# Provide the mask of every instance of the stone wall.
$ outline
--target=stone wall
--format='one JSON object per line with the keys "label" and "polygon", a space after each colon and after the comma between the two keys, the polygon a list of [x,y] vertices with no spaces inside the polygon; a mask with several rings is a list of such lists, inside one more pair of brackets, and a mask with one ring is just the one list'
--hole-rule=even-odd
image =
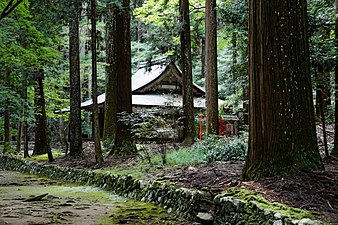
{"label": "stone wall", "polygon": [[148,183],[134,179],[130,176],[122,176],[92,171],[61,167],[56,165],[44,164],[24,160],[21,158],[0,154],[0,169],[19,171],[24,173],[37,174],[58,180],[96,186],[112,191],[120,195],[156,204],[165,208],[170,213],[175,213],[181,217],[196,220],[203,224],[271,224],[275,225],[292,224],[322,224],[321,222],[307,219],[296,220],[277,212],[262,209],[253,201],[246,201],[234,198],[227,195],[222,195],[213,196],[207,192],[192,190],[184,188],[178,188],[169,183],[154,181]]}

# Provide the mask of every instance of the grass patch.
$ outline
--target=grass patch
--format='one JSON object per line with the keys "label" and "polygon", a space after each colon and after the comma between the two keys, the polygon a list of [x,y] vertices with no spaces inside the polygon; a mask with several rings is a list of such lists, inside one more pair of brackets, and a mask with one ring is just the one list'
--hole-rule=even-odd
{"label": "grass patch", "polygon": [[140,179],[144,177],[145,175],[151,171],[155,171],[157,169],[146,163],[140,162],[135,162],[133,163],[125,164],[107,168],[102,168],[94,171],[101,172],[107,172],[111,174],[122,175],[129,175],[136,179]]}
{"label": "grass patch", "polygon": [[[170,150],[168,151],[166,156],[168,165],[176,165],[183,166],[194,165],[198,164],[203,163],[206,161],[206,156],[203,152],[203,151],[199,149],[187,148],[181,148],[183,149],[175,150]],[[154,154],[151,158],[151,162],[155,165],[160,165],[162,164],[162,160],[160,152],[156,154]]]}
{"label": "grass patch", "polygon": [[176,170],[178,166],[179,167],[193,165],[204,163],[206,158],[204,153],[200,150],[196,149],[185,148],[177,150],[169,150],[166,155],[167,161],[167,165],[162,165],[161,153],[156,153],[150,156],[151,158],[151,164],[145,159],[140,159],[136,161],[108,168],[103,168],[95,171],[108,172],[112,174],[123,175],[129,175],[136,179],[144,179],[149,173],[154,174],[158,174],[164,171],[169,171],[173,169],[174,166]]}
{"label": "grass patch", "polygon": [[[47,154],[39,155],[32,155],[30,158],[26,158],[26,160],[37,162],[49,161],[48,160],[48,154],[46,153]],[[54,159],[60,157],[64,156],[64,153],[56,152],[52,152],[53,157]]]}

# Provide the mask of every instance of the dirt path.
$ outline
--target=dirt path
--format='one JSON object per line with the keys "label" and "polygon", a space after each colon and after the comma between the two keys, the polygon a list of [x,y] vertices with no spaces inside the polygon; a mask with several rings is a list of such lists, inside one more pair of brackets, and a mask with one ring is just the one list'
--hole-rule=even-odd
{"label": "dirt path", "polygon": [[[57,224],[87,225],[106,224],[185,224],[190,224],[183,221],[179,221],[172,216],[168,214],[162,209],[150,204],[129,200],[94,187],[82,186],[67,184],[52,180],[35,176],[22,174],[17,172],[0,171],[0,224],[22,225]],[[28,201],[29,199],[44,194],[48,194],[40,200],[36,201]]]}

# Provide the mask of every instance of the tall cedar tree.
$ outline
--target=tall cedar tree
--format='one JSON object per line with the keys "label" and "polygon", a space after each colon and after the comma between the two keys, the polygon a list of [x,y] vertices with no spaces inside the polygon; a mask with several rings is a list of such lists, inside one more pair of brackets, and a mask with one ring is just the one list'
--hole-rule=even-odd
{"label": "tall cedar tree", "polygon": [[249,71],[250,79],[249,150],[242,176],[242,180],[252,180],[270,176],[281,175],[302,171],[322,170],[323,168],[316,141],[316,136],[310,70],[308,34],[308,26],[306,0],[258,0],[249,2],[250,15],[249,20]]}
{"label": "tall cedar tree", "polygon": [[35,139],[33,155],[40,155],[48,153],[48,158],[51,163],[53,161],[53,157],[51,151],[48,139],[47,119],[46,115],[45,104],[44,90],[43,85],[44,75],[44,71],[41,67],[41,69],[36,69],[34,72],[35,79],[34,92],[34,103],[35,125]]}
{"label": "tall cedar tree", "polygon": [[[116,20],[116,25],[114,47],[114,66],[116,66],[113,71],[116,71],[117,85],[117,97],[117,115],[123,112],[130,113],[132,112],[132,102],[131,79],[131,44],[130,23],[131,19],[130,10],[130,0],[122,0],[122,7],[119,7],[119,12],[117,12],[115,16]],[[118,119],[114,146],[110,154],[131,154],[136,152],[136,146],[133,141],[131,133],[130,128],[125,122]]]}
{"label": "tall cedar tree", "polygon": [[[335,71],[335,131],[334,144],[334,148],[333,153],[337,155],[338,155],[338,58],[336,58]],[[338,17],[336,16],[335,27],[335,41],[336,49],[338,49]],[[338,14],[338,0],[336,0],[335,3],[335,11],[336,15]]]}
{"label": "tall cedar tree", "polygon": [[206,127],[207,134],[218,134],[218,90],[217,67],[217,31],[216,8],[216,0],[206,0],[206,7],[205,30],[206,36],[205,45],[206,49],[205,54],[205,67],[206,89],[206,106],[207,110]]}
{"label": "tall cedar tree", "polygon": [[184,140],[183,142],[187,144],[191,144],[194,142],[195,132],[195,127],[193,95],[192,69],[191,43],[190,28],[189,5],[189,0],[180,0],[180,19],[182,26],[180,33],[181,49],[181,62],[182,70],[183,86],[182,90],[183,98],[184,120],[184,128],[183,130]]}
{"label": "tall cedar tree", "polygon": [[115,46],[117,46],[116,41],[116,34],[117,36],[116,27],[116,17],[118,12],[118,8],[116,4],[108,0],[107,7],[107,11],[106,34],[106,69],[105,67],[106,73],[106,98],[105,105],[104,126],[103,137],[104,141],[108,142],[113,143],[115,137],[116,128],[117,96],[117,80],[115,58]]}
{"label": "tall cedar tree", "polygon": [[94,134],[93,134],[95,146],[95,158],[97,163],[99,163],[103,162],[103,158],[101,148],[100,140],[99,119],[98,111],[97,96],[97,67],[96,58],[97,60],[96,53],[97,49],[96,46],[97,42],[96,27],[96,0],[91,0],[91,23],[92,27],[91,32],[91,39],[92,61],[92,93],[93,105],[92,107]]}
{"label": "tall cedar tree", "polygon": [[70,156],[75,157],[80,155],[83,153],[82,146],[82,140],[81,117],[81,98],[80,75],[80,67],[79,44],[79,22],[81,11],[81,1],[77,0],[70,0],[69,21],[69,49],[70,77],[70,121],[69,128],[70,136],[69,134],[70,148]]}

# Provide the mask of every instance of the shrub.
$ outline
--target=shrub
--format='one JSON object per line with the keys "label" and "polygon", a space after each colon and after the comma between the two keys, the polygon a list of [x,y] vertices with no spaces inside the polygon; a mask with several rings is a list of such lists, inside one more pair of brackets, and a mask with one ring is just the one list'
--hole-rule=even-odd
{"label": "shrub", "polygon": [[206,162],[211,163],[217,161],[246,160],[247,148],[248,148],[247,143],[243,138],[232,138],[220,137],[213,135],[211,135],[204,140],[198,142],[192,147],[197,150],[201,150],[206,156]]}

